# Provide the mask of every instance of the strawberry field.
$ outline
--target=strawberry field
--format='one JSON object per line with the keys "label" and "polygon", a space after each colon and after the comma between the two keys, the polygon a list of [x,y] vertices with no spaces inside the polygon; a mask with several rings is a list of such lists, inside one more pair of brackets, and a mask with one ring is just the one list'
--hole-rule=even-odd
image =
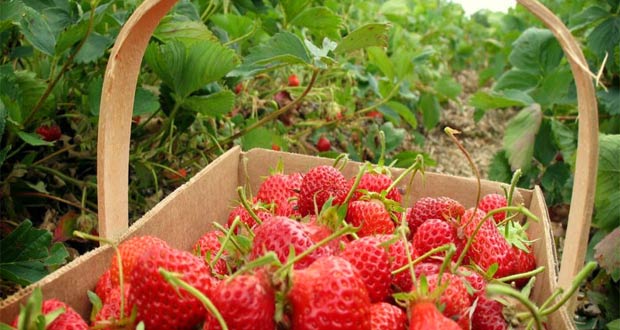
{"label": "strawberry field", "polygon": [[[485,329],[495,319],[494,329],[541,328],[555,304],[534,307],[526,300],[537,268],[530,247],[532,237],[523,236],[532,214],[512,200],[514,189],[540,187],[544,193],[558,253],[562,254],[573,185],[579,123],[575,82],[567,58],[551,31],[521,6],[504,13],[482,11],[467,17],[460,6],[446,1],[229,1],[180,0],[156,27],[141,64],[132,117],[129,168],[129,218],[132,223],[232,147],[269,149],[332,158],[335,165],[292,175],[269,176],[258,191],[244,191],[236,208],[189,251],[179,251],[151,236],[119,247],[123,271],[110,259],[110,269],[89,295],[93,304],[92,319],[78,320],[79,328],[167,328],[242,329],[248,324],[263,324],[265,329],[354,329],[416,329],[440,324],[447,329]],[[5,298],[97,247],[97,136],[104,72],[117,34],[141,1],[13,0],[0,2],[0,298]],[[544,0],[544,4],[562,20],[582,47],[596,92],[599,126],[598,166],[593,219],[586,256],[588,264],[577,286],[576,324],[579,329],[620,329],[620,261],[617,254],[620,236],[620,0]],[[409,205],[401,203],[408,192],[386,166],[416,173],[435,172],[500,181],[513,186],[502,195],[482,196],[472,209],[453,199],[421,199]],[[62,322],[71,315],[51,312],[64,304],[42,300],[36,291],[32,300],[35,318],[25,313],[17,327],[22,330],[41,322]],[[168,305],[184,310],[181,320],[157,318],[156,308],[182,296],[182,301]],[[346,177],[337,170],[342,159],[368,164],[355,176]],[[246,298],[256,300],[231,303],[227,296],[257,290]],[[352,297],[341,310],[321,307],[338,305],[337,296]],[[147,275],[159,281],[132,282],[130,277]],[[166,292],[157,299],[147,295],[151,291]],[[255,306],[255,310],[235,310],[238,306]],[[154,263],[169,271],[146,267]],[[139,254],[152,245],[155,252]],[[49,316],[37,319],[37,310]],[[169,263],[182,258],[183,265]]]}

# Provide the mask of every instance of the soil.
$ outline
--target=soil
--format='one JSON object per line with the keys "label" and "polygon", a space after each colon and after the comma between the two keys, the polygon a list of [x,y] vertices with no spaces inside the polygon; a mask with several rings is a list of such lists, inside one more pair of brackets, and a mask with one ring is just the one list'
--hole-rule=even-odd
{"label": "soil", "polygon": [[462,132],[456,136],[472,157],[483,179],[488,179],[488,169],[494,156],[502,147],[503,134],[507,123],[515,114],[515,110],[490,110],[476,123],[474,119],[474,108],[469,105],[469,98],[477,91],[481,89],[478,85],[477,73],[472,71],[463,71],[455,77],[462,86],[463,90],[457,101],[446,104],[441,114],[440,123],[437,128],[427,133],[423,151],[429,154],[433,159],[437,161],[437,165],[429,168],[430,171],[461,176],[472,177],[474,174],[465,157],[453,140],[443,131],[446,126]]}

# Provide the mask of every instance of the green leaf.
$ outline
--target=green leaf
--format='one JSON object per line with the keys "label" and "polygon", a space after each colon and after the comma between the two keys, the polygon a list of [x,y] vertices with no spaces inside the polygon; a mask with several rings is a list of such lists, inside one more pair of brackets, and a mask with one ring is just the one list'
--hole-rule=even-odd
{"label": "green leaf", "polygon": [[153,93],[145,88],[139,87],[138,89],[137,87],[134,103],[133,111],[132,115],[135,116],[152,113],[160,109],[160,105],[158,97]]}
{"label": "green leaf", "polygon": [[534,89],[539,82],[540,76],[534,73],[516,68],[512,68],[500,76],[495,84],[494,83],[493,90],[498,91],[509,89],[528,91]]}
{"label": "green leaf", "polygon": [[544,76],[539,86],[530,94],[535,101],[545,107],[549,107],[555,104],[561,104],[563,99],[566,98],[569,92],[569,87],[573,81],[572,73],[565,67],[559,68],[550,72]]}
{"label": "green leaf", "polygon": [[155,30],[153,36],[157,39],[165,43],[170,42],[175,40],[190,44],[194,42],[207,41],[215,42],[219,39],[210,31],[206,25],[199,21],[190,20],[186,17],[177,14],[173,14],[165,17]]}
{"label": "green leaf", "polygon": [[25,285],[36,282],[48,274],[47,265],[55,264],[56,265],[64,262],[68,254],[64,246],[52,245],[52,236],[50,232],[46,230],[34,229],[30,220],[25,220],[14,230],[10,234],[0,241],[0,250],[2,250],[2,254],[0,254],[0,276],[4,279],[17,283],[21,285]]}
{"label": "green leaf", "polygon": [[0,99],[0,142],[2,142],[2,138],[3,138],[6,125],[6,121],[8,116],[8,112],[1,98]]}
{"label": "green leaf", "polygon": [[563,123],[559,121],[551,119],[551,126],[554,140],[557,146],[559,147],[564,159],[564,161],[573,167],[575,163],[575,157],[577,146],[577,137],[576,130],[572,129]]}
{"label": "green leaf", "polygon": [[274,64],[278,65],[285,64],[311,64],[311,58],[309,53],[301,39],[292,33],[286,32],[279,32],[268,40],[255,47],[250,50],[250,54],[245,59],[245,63],[257,65]]}
{"label": "green leaf", "polygon": [[609,16],[610,16],[610,12],[599,6],[594,5],[585,9],[578,14],[571,16],[569,25],[572,31],[577,30],[590,25],[595,24],[600,20]]}
{"label": "green leaf", "polygon": [[587,43],[589,48],[602,60],[606,53],[610,55],[606,67],[610,68],[615,62],[616,68],[620,65],[614,58],[614,47],[617,47],[620,43],[620,17],[616,15],[615,16],[611,16],[602,22],[589,34]]}
{"label": "green leaf", "polygon": [[251,32],[251,31],[257,27],[255,26],[260,24],[260,20],[254,20],[246,16],[242,16],[233,14],[216,14],[218,15],[213,15],[210,19],[215,25],[223,30],[228,34],[228,38],[231,40],[241,37]]}
{"label": "green leaf", "polygon": [[512,176],[512,171],[510,165],[506,156],[505,151],[500,151],[495,154],[490,164],[489,169],[489,173],[488,175],[490,180],[501,182],[510,183]]}
{"label": "green leaf", "polygon": [[618,205],[620,205],[620,191],[618,188],[620,184],[620,135],[609,135],[601,134],[599,140],[599,162],[597,176],[597,182],[595,198],[595,202],[596,214],[593,223],[596,227],[604,229],[609,231],[616,227],[620,227],[620,212],[618,212]]}
{"label": "green leaf", "polygon": [[342,39],[335,50],[336,53],[349,53],[356,50],[373,46],[383,47],[387,47],[388,43],[388,31],[391,25],[384,23],[370,23],[362,26],[356,29]]}
{"label": "green leaf", "polygon": [[563,55],[563,53],[552,32],[546,29],[534,28],[529,28],[522,33],[512,46],[512,51],[509,57],[509,62],[519,69],[536,74],[543,74],[554,69],[558,66]]}
{"label": "green leaf", "polygon": [[334,39],[339,36],[338,32],[342,25],[342,19],[327,7],[313,7],[305,9],[291,20],[290,24],[309,29],[313,33],[326,36]]}
{"label": "green leaf", "polygon": [[505,108],[517,106],[526,106],[534,103],[534,100],[527,94],[518,90],[505,90],[500,92],[488,92],[480,91],[475,93],[470,99],[470,104],[476,108],[484,110]]}
{"label": "green leaf", "polygon": [[97,60],[103,56],[112,44],[114,41],[110,36],[102,35],[93,31],[88,37],[86,41],[80,50],[77,54],[75,58],[76,63],[84,64],[93,62]]}
{"label": "green leaf", "polygon": [[612,321],[611,321],[606,324],[607,329],[610,330],[620,330],[620,319],[616,319]]}
{"label": "green leaf", "polygon": [[462,90],[462,86],[458,83],[450,76],[443,76],[438,80],[436,81],[434,87],[435,91],[439,93],[439,95],[443,96],[443,99],[455,99],[460,94]]}
{"label": "green leaf", "polygon": [[563,197],[565,194],[564,189],[567,188],[565,183],[569,180],[571,175],[570,168],[566,163],[560,162],[547,167],[541,179],[541,185],[544,191],[545,199],[548,205],[555,205],[564,202]]}
{"label": "green leaf", "polygon": [[376,65],[383,74],[387,77],[389,81],[393,81],[395,75],[394,71],[394,67],[390,59],[382,47],[373,47],[375,46],[367,48],[369,63]]}
{"label": "green leaf", "polygon": [[233,110],[235,95],[230,91],[224,90],[219,92],[205,96],[191,96],[187,98],[183,104],[183,106],[194,111],[210,117],[221,117]]}
{"label": "green leaf", "polygon": [[426,129],[429,130],[433,129],[439,122],[440,118],[440,105],[436,96],[426,93],[421,95],[418,105],[422,113],[423,117],[423,124]]}
{"label": "green leaf", "polygon": [[24,4],[20,1],[4,1],[0,3],[0,33],[7,29],[11,28],[14,24],[15,25],[19,24],[20,15],[24,10]]}
{"label": "green leaf", "polygon": [[285,15],[286,20],[289,22],[292,20],[308,6],[312,2],[309,0],[284,0],[280,2]]}
{"label": "green leaf", "polygon": [[55,46],[55,54],[61,54],[69,48],[74,45],[81,41],[85,36],[88,30],[89,23],[86,19],[76,24],[69,27],[65,30],[61,32],[58,38],[57,42]]}
{"label": "green leaf", "polygon": [[[36,104],[45,91],[47,85],[43,80],[36,77],[34,72],[26,71],[15,71],[16,82],[20,89],[20,94],[19,103],[22,111],[30,111]],[[54,102],[54,95],[50,94],[44,104],[44,107],[50,107]],[[29,114],[25,112],[20,115],[24,118]],[[41,112],[37,117],[42,116]]]}
{"label": "green leaf", "polygon": [[23,141],[30,145],[35,146],[50,146],[54,145],[54,143],[43,140],[39,135],[22,131],[18,131],[17,134]]}
{"label": "green leaf", "polygon": [[277,133],[272,130],[263,127],[259,127],[245,134],[241,139],[241,144],[244,150],[249,150],[253,148],[265,148],[270,149],[274,141],[278,141],[278,137]]}
{"label": "green leaf", "polygon": [[546,119],[543,119],[538,133],[536,136],[534,151],[534,157],[544,165],[546,166],[549,165],[552,160],[554,160],[557,152],[558,151],[554,143],[552,130],[550,121]]}
{"label": "green leaf", "polygon": [[399,147],[404,139],[407,132],[406,130],[401,128],[397,128],[390,122],[386,122],[381,125],[380,130],[384,132],[386,140],[385,139],[386,149],[386,154],[394,150]]}
{"label": "green leaf", "polygon": [[597,92],[597,97],[600,103],[602,110],[611,115],[620,115],[620,88],[616,87],[610,87],[607,91],[601,90]]}
{"label": "green leaf", "polygon": [[168,85],[172,87],[177,97],[184,98],[209,83],[221,79],[235,67],[237,63],[237,57],[233,51],[217,43],[208,41],[187,45],[179,41],[172,41],[172,42],[157,46],[154,44],[149,45],[145,55],[145,59],[148,64],[163,81]]}
{"label": "green leaf", "polygon": [[540,127],[542,120],[542,112],[539,104],[533,104],[521,110],[518,114],[508,122],[503,140],[503,147],[506,152],[512,170],[521,169],[526,170],[531,166],[531,162],[534,151],[535,139]]}
{"label": "green leaf", "polygon": [[56,38],[51,29],[46,18],[38,12],[30,7],[24,6],[24,13],[20,22],[21,32],[24,36],[32,45],[32,46],[46,55],[53,56],[55,48]]}
{"label": "green leaf", "polygon": [[385,108],[389,109],[395,112],[402,118],[413,128],[417,128],[417,120],[412,110],[405,105],[399,102],[395,101],[390,101],[380,107],[379,107],[381,111]]}

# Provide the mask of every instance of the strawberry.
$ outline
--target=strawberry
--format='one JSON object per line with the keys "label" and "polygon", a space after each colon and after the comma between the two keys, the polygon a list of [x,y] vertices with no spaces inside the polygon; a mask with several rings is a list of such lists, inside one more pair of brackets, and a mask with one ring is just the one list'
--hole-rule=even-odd
{"label": "strawberry", "polygon": [[378,302],[383,301],[389,296],[391,279],[389,254],[385,248],[378,246],[381,242],[376,236],[366,236],[349,243],[339,255],[349,261],[359,272],[366,286],[371,302]]}
{"label": "strawberry", "polygon": [[299,86],[300,84],[300,82],[298,76],[294,74],[293,74],[288,77],[288,86],[295,87]]}
{"label": "strawberry", "polygon": [[[235,330],[271,330],[275,329],[274,312],[275,314],[275,293],[262,273],[255,274],[246,274],[235,276],[220,282],[211,289],[209,297],[225,321],[228,329]],[[208,313],[203,329],[206,330],[217,330],[221,328],[215,317],[210,313]]]}
{"label": "strawberry", "polygon": [[[498,270],[492,277],[499,278],[513,274],[515,263],[512,247],[500,232],[493,221],[485,221],[481,226],[474,238],[467,254],[471,261],[486,271],[494,264],[498,264]],[[475,216],[473,207],[464,213],[461,219],[461,226],[463,226],[463,230],[466,237],[471,237],[474,231],[485,215],[484,211],[477,209]]]}
{"label": "strawberry", "polygon": [[[514,274],[525,273],[534,270],[536,267],[536,262],[535,257],[530,246],[529,249],[529,253],[515,246],[512,246],[513,255],[515,259],[514,268],[512,272]],[[530,278],[523,278],[516,281],[515,280],[515,284],[518,288],[522,288],[528,282]]]}
{"label": "strawberry", "polygon": [[[394,240],[394,236],[390,235],[376,235],[377,239],[380,240],[383,245],[390,243],[388,246],[388,253],[390,261],[390,273],[408,264],[409,262],[407,255],[407,250],[411,253],[414,251],[411,242],[407,241],[406,243],[401,240]],[[406,270],[393,275],[391,284],[392,288],[392,292],[409,292],[412,287],[412,281],[409,271]]]}
{"label": "strawberry", "polygon": [[[215,230],[206,233],[198,239],[198,240],[194,245],[192,250],[194,255],[201,256],[207,266],[211,269],[213,274],[225,275],[229,272],[225,261],[221,256],[212,267],[211,262],[221,248],[220,238],[225,236],[222,232]],[[222,256],[226,256],[226,250],[224,250]]]}
{"label": "strawberry", "polygon": [[235,94],[239,94],[244,90],[244,86],[242,82],[240,82],[236,85],[235,86],[234,90]]}
{"label": "strawberry", "polygon": [[462,328],[453,320],[444,316],[433,302],[421,301],[415,303],[410,307],[409,330],[427,330],[431,329],[436,330],[462,330]]}
{"label": "strawberry", "polygon": [[[122,262],[124,278],[124,283],[129,284],[131,283],[130,275],[137,262],[142,253],[151,249],[151,247],[156,246],[163,247],[168,245],[164,240],[154,236],[145,235],[143,236],[135,236],[119,244],[118,249]],[[110,269],[110,280],[113,286],[119,286],[119,271],[116,254],[111,260]]]}
{"label": "strawberry", "polygon": [[436,262],[419,262],[421,263],[417,263],[414,267],[414,271],[417,279],[423,275],[427,277],[431,275],[438,274],[440,270],[441,264]]}
{"label": "strawberry", "polygon": [[[72,307],[57,299],[43,300],[41,312],[44,316],[61,308],[65,311],[55,318],[50,324],[46,325],[45,329],[50,330],[88,330],[89,328],[86,322]],[[20,321],[19,316],[14,319],[12,326],[16,329]],[[36,315],[30,315],[30,317],[36,317]],[[28,323],[28,320],[24,321]]]}
{"label": "strawberry", "polygon": [[271,149],[275,151],[280,151],[281,149],[280,145],[276,144],[272,144]]}
{"label": "strawberry", "polygon": [[[327,225],[323,224],[318,220],[316,216],[310,217],[310,221],[303,223],[303,229],[314,243],[318,243],[332,234],[333,232]],[[333,255],[338,253],[341,249],[343,247],[347,245],[349,241],[347,236],[342,235],[337,238],[332,240],[325,245],[324,244],[324,248],[327,252],[327,255]]]}
{"label": "strawberry", "polygon": [[[481,198],[478,204],[478,208],[487,213],[490,211],[507,206],[507,200],[505,196],[500,194],[492,193],[494,194],[487,194]],[[493,217],[496,223],[500,223],[504,220],[506,216],[506,212],[501,212],[493,215]]]}
{"label": "strawberry", "polygon": [[331,148],[331,143],[329,139],[324,136],[321,136],[316,143],[316,147],[319,152],[325,152],[330,150]]}
{"label": "strawberry", "polygon": [[476,307],[472,315],[472,329],[479,330],[508,330],[508,324],[503,315],[503,306],[500,302],[488,298],[483,294],[478,297],[478,301],[476,303]]}
{"label": "strawberry", "polygon": [[451,218],[456,219],[462,216],[465,209],[459,202],[447,197],[423,197],[415,203],[411,211],[407,214],[407,218],[411,234],[414,235],[418,227],[427,220],[432,218],[446,220]]}
{"label": "strawberry", "polygon": [[[251,229],[255,227],[257,224],[256,222],[242,204],[237,206],[229,213],[227,221],[227,226],[230,228],[233,224],[234,220],[238,217],[240,218],[240,221],[247,225],[247,227]],[[273,214],[265,209],[260,207],[255,204],[252,209],[261,221],[264,221],[272,217]],[[235,233],[238,233],[243,226],[242,224],[238,224],[235,230]]]}
{"label": "strawberry", "polygon": [[340,205],[344,200],[348,192],[348,188],[347,181],[341,172],[333,166],[321,165],[310,169],[304,176],[301,183],[298,203],[300,214],[303,216],[312,214],[316,214],[315,210],[320,211],[329,198],[333,198],[332,205]]}
{"label": "strawberry", "polygon": [[456,230],[451,224],[443,220],[430,218],[421,225],[418,228],[413,237],[413,245],[416,252],[416,256],[420,256],[433,249],[451,243],[462,245],[458,240]]}
{"label": "strawberry", "polygon": [[[115,288],[108,294],[108,300],[104,303],[102,307],[95,316],[95,319],[93,323],[93,327],[97,326],[97,329],[116,329],[116,325],[121,321],[121,315],[120,311],[121,303],[121,294],[119,288]],[[132,307],[125,305],[123,318],[128,319],[131,313]],[[126,304],[130,286],[129,285],[125,287],[125,295],[123,298]]]}
{"label": "strawberry", "polygon": [[[465,284],[465,279],[457,275],[449,273],[443,273],[441,277],[441,285],[445,285],[447,282],[447,286],[441,294],[439,301],[444,307],[442,314],[454,320],[461,324],[460,320],[469,321],[469,310],[472,304],[472,301]],[[428,275],[427,279],[429,291],[432,291],[439,286],[439,274]]]}
{"label": "strawberry", "polygon": [[128,305],[137,307],[137,321],[143,321],[147,329],[153,330],[162,329],[190,329],[200,324],[206,316],[206,311],[201,302],[195,297],[182,288],[176,289],[158,272],[160,268],[176,273],[181,274],[181,279],[206,295],[217,281],[210,274],[210,270],[202,259],[188,252],[165,246],[154,245],[138,259],[130,276],[133,280],[128,295]]}
{"label": "strawberry", "polygon": [[[386,174],[370,171],[372,172],[365,172],[362,176],[354,194],[351,200],[359,200],[362,196],[364,190],[371,192],[380,193],[388,189],[393,182],[393,180]],[[400,203],[402,199],[402,195],[398,189],[392,189],[387,193],[386,198],[390,199],[398,203]],[[355,178],[351,178],[349,184],[352,186],[354,182]]]}
{"label": "strawberry", "polygon": [[[274,216],[256,227],[254,231],[254,238],[250,255],[250,260],[254,260],[262,256],[269,251],[274,251],[282,263],[286,262],[292,247],[296,255],[298,255],[315,244],[301,223],[290,218],[279,216]],[[329,254],[327,248],[320,247],[309,255],[296,262],[294,268],[299,269],[307,267],[321,256]]]}
{"label": "strawberry", "polygon": [[406,321],[407,317],[404,311],[397,306],[384,302],[379,302],[371,305],[370,311],[371,325],[371,330],[406,330]]}
{"label": "strawberry", "polygon": [[60,127],[57,125],[41,125],[34,131],[44,140],[50,142],[57,141],[55,140],[61,139],[60,138],[62,134]]}
{"label": "strawberry", "polygon": [[100,299],[104,303],[106,302],[110,292],[117,287],[117,285],[113,285],[111,279],[111,271],[109,267],[99,278],[96,284],[95,289],[95,293]]}
{"label": "strawberry", "polygon": [[297,216],[297,202],[299,194],[298,193],[301,185],[302,179],[301,173],[286,174],[276,173],[267,177],[260,185],[256,197],[257,201],[267,204],[273,203],[274,207],[274,214],[284,216]]}
{"label": "strawberry", "polygon": [[374,200],[360,200],[349,203],[345,220],[352,225],[361,228],[357,231],[357,235],[361,237],[376,234],[392,234],[395,230],[395,226],[386,207],[381,202]]}
{"label": "strawberry", "polygon": [[370,329],[370,310],[371,304],[366,287],[357,270],[346,259],[336,256],[327,256],[316,261],[306,269],[292,271],[292,286],[287,296],[291,304],[291,310],[292,328],[296,330],[304,330],[308,329],[323,330]]}

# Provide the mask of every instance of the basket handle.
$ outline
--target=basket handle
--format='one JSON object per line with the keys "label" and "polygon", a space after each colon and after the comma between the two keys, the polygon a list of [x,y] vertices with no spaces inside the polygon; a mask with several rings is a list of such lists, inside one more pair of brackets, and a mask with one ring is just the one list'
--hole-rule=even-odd
{"label": "basket handle", "polygon": [[[570,65],[576,85],[578,100],[578,116],[579,120],[577,153],[571,203],[569,212],[568,223],[558,279],[558,286],[564,289],[569,288],[574,277],[584,265],[593,210],[598,162],[598,113],[597,102],[591,74],[580,46],[560,19],[547,8],[535,0],[516,0],[544,23],[546,27],[551,30],[559,42]],[[569,310],[573,311],[575,299],[569,306]]]}
{"label": "basket handle", "polygon": [[155,28],[177,0],[145,0],[134,12],[122,28],[111,51],[103,82],[98,129],[98,150],[97,163],[99,235],[109,239],[116,239],[128,229],[128,187],[129,165],[129,144],[131,132],[131,119],[137,82],[144,53]]}

